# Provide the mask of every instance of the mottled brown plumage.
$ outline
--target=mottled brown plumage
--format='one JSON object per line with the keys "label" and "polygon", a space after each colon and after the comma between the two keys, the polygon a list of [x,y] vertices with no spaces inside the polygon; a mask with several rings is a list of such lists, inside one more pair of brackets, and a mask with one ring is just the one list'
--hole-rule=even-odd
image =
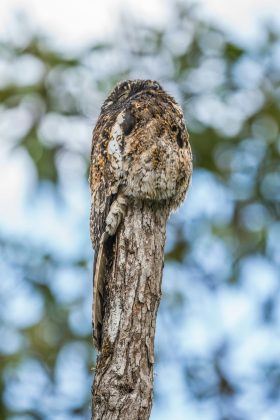
{"label": "mottled brown plumage", "polygon": [[184,123],[182,110],[171,96],[166,93],[156,81],[146,80],[134,80],[119,83],[103,104],[99,118],[93,132],[90,172],[90,184],[92,195],[92,203],[90,223],[91,238],[95,252],[94,283],[94,304],[93,313],[94,337],[97,348],[100,349],[102,341],[102,322],[104,314],[105,274],[113,248],[109,249],[107,245],[109,236],[113,237],[125,213],[126,208],[130,200],[148,200],[156,206],[164,206],[170,211],[175,210],[183,200],[189,185],[192,171],[192,157],[188,133]]}

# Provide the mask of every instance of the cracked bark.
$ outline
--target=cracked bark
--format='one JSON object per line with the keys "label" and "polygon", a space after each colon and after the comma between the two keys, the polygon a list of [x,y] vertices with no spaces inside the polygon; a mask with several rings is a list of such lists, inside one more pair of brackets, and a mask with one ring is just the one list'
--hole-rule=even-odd
{"label": "cracked bark", "polygon": [[109,242],[107,251],[111,256],[111,263],[106,272],[106,296],[102,348],[97,360],[95,377],[92,392],[92,420],[144,420],[149,419],[152,406],[153,390],[154,343],[157,310],[160,302],[166,226],[169,211],[165,208],[155,208],[148,204],[134,202],[130,204],[126,215],[118,230],[116,237]]}

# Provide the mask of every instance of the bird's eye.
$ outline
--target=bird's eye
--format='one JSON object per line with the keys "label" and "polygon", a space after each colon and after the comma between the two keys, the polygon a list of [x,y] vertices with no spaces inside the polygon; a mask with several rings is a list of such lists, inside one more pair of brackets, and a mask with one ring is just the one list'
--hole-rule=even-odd
{"label": "bird's eye", "polygon": [[129,112],[127,112],[124,118],[122,125],[123,131],[125,136],[129,135],[133,129],[136,121],[134,116]]}
{"label": "bird's eye", "polygon": [[184,146],[184,141],[182,137],[182,132],[180,128],[179,128],[177,133],[176,140],[179,147],[179,148],[183,148]]}
{"label": "bird's eye", "polygon": [[177,133],[176,136],[176,140],[179,147],[179,148],[183,148],[184,146],[184,141],[182,137],[182,133],[181,129],[178,125],[174,124],[171,127],[171,131],[175,133]]}

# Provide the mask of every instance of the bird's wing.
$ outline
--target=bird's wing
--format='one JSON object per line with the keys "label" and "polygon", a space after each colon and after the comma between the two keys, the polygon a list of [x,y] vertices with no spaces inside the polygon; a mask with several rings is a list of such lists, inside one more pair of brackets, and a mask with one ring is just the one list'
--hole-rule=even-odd
{"label": "bird's wing", "polygon": [[[92,194],[91,221],[91,237],[95,251],[94,274],[93,322],[94,330],[94,340],[98,349],[100,349],[102,338],[102,327],[104,311],[105,287],[111,264],[113,248],[114,235],[120,219],[118,213],[123,213],[124,205],[123,201],[119,193],[122,176],[122,128],[120,127],[123,121],[123,115],[116,109],[109,112],[101,112],[93,132],[90,172],[90,183]],[[107,227],[106,220],[111,208],[113,210]],[[105,231],[109,231],[109,235],[105,236]]]}

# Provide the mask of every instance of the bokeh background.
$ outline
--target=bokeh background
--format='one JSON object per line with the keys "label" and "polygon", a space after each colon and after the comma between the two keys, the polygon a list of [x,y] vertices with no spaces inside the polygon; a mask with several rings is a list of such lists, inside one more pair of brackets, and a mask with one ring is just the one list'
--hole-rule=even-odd
{"label": "bokeh background", "polygon": [[90,196],[87,182],[92,128],[97,118],[101,104],[116,82],[128,78],[155,78],[183,105],[194,156],[194,176],[188,198],[178,212],[171,217],[168,226],[162,300],[157,323],[155,379],[155,399],[151,420],[280,420],[280,181],[280,3],[276,0],[246,0],[231,2],[219,0],[186,1],[182,0],[104,1],[68,1],[2,0],[0,7],[0,392],[0,420],[81,420],[90,418],[90,394],[95,356],[91,343],[92,253],[89,235],[89,214]]}

